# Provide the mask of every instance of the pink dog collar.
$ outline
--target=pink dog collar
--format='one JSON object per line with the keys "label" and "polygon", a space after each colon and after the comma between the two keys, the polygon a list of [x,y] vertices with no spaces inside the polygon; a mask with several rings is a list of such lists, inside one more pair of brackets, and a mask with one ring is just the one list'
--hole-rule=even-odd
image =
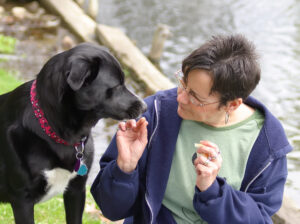
{"label": "pink dog collar", "polygon": [[[32,106],[35,116],[38,120],[42,129],[49,137],[57,143],[68,146],[72,145],[66,141],[58,136],[53,130],[49,124],[46,118],[45,118],[43,110],[40,108],[39,103],[36,96],[36,81],[35,79],[33,83],[32,83],[30,95]],[[83,154],[85,146],[84,143],[87,138],[85,136],[81,141],[74,144],[73,145],[76,151],[76,158],[77,160],[74,169],[77,173],[79,175],[83,176],[87,174],[87,166],[84,164],[83,159]]]}

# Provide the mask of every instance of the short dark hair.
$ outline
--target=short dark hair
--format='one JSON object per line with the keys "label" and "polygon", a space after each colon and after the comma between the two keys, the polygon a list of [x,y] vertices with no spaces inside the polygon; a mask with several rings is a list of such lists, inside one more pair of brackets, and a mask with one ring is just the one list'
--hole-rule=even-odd
{"label": "short dark hair", "polygon": [[227,36],[222,35],[218,36],[213,36],[211,40],[208,41],[199,48],[195,50],[182,61],[182,70],[184,74],[184,80],[187,81],[189,72],[196,69],[203,69],[208,71],[211,76],[213,83],[211,90],[211,94],[215,92],[219,93],[221,97],[220,105],[225,105],[228,101],[240,98],[244,100],[248,97],[258,84],[260,79],[260,67],[254,45],[243,36],[241,35],[231,35]]}

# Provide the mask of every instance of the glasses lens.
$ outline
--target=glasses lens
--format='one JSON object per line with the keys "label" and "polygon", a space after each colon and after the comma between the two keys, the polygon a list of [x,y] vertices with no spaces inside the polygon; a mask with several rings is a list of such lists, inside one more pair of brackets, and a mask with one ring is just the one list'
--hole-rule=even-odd
{"label": "glasses lens", "polygon": [[175,74],[178,85],[178,89],[181,93],[184,90],[187,95],[188,95],[189,99],[189,100],[193,105],[198,106],[202,106],[202,104],[193,96],[186,90],[186,87],[184,82],[183,79],[184,76],[181,70],[178,70]]}
{"label": "glasses lens", "polygon": [[184,89],[183,81],[182,77],[183,78],[182,72],[180,70],[176,72],[175,75],[177,82],[178,86],[180,89]]}
{"label": "glasses lens", "polygon": [[202,106],[202,104],[193,96],[189,94],[189,99],[192,104],[196,106]]}

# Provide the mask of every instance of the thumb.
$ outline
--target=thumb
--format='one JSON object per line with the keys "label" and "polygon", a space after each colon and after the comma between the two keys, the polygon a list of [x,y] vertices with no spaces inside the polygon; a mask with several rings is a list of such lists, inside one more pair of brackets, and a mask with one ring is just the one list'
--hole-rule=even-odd
{"label": "thumb", "polygon": [[147,137],[148,134],[147,129],[148,122],[146,121],[142,124],[140,136],[140,141],[141,139],[142,143],[146,145],[148,141],[147,139],[148,135]]}

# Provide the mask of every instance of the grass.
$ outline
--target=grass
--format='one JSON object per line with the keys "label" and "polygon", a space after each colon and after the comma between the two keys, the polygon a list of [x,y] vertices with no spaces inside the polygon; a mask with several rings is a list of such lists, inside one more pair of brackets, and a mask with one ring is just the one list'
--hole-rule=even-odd
{"label": "grass", "polygon": [[14,37],[7,36],[0,34],[0,53],[9,54],[13,54],[15,50],[15,44],[16,46],[17,39],[13,38]]}
{"label": "grass", "polygon": [[[14,78],[10,73],[3,69],[0,69],[0,94],[2,94],[4,93],[12,90],[21,84],[22,84],[22,82]],[[17,40],[18,39],[12,38],[14,37],[7,36],[0,34],[0,54],[12,54],[15,52],[15,48]],[[0,56],[0,61],[3,60]]]}
{"label": "grass", "polygon": [[12,90],[21,84],[22,84],[22,82],[14,78],[11,74],[6,71],[2,69],[0,69],[0,94],[2,94]]}
{"label": "grass", "polygon": [[[35,224],[61,224],[65,223],[65,216],[63,200],[62,194],[53,198],[46,202],[39,204],[35,205],[34,211],[35,213]],[[13,213],[10,204],[0,204],[0,209],[1,213],[0,218],[0,223],[10,224],[14,224]],[[101,222],[97,216],[94,216],[84,211],[83,218],[83,224],[101,224]],[[86,205],[93,206],[94,202],[88,187],[87,194]]]}

